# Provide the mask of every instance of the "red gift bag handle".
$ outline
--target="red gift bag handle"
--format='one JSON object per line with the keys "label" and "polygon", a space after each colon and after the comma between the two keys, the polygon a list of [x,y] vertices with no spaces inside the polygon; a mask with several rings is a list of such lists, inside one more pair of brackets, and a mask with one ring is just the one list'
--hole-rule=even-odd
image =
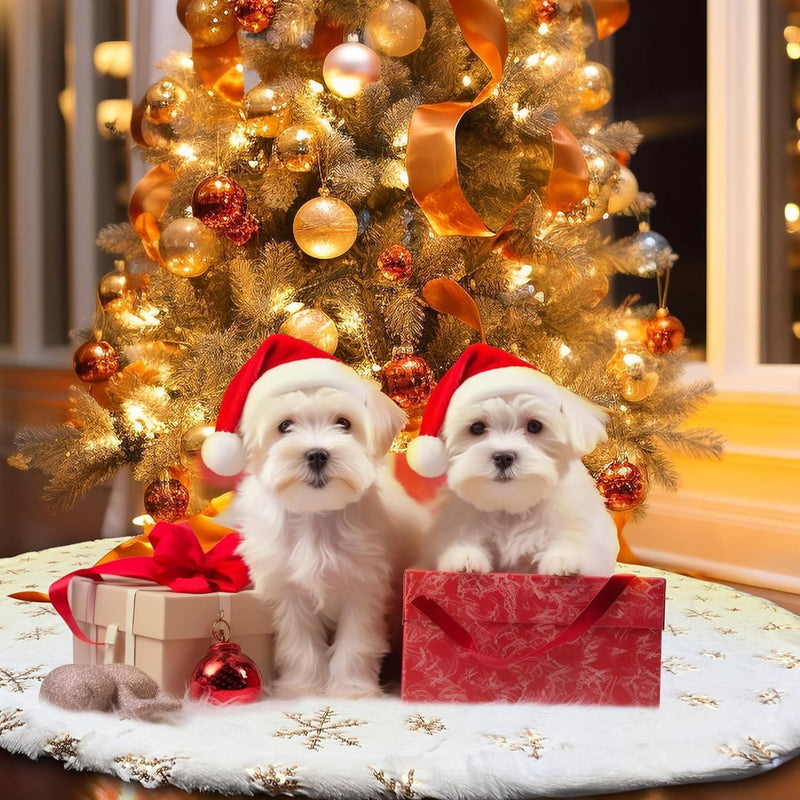
{"label": "red gift bag handle", "polygon": [[417,596],[410,603],[429,619],[450,639],[468,652],[484,665],[495,667],[506,667],[545,653],[559,645],[573,641],[590,630],[614,604],[623,592],[636,577],[631,574],[616,574],[611,576],[586,607],[563,631],[550,641],[535,649],[513,657],[494,657],[480,652],[471,634],[443,608],[434,600],[423,595]]}

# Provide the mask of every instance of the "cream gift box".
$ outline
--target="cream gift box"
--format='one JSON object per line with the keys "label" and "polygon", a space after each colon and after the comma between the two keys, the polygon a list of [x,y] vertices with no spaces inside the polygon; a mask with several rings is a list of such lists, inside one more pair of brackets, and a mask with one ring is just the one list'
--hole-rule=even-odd
{"label": "cream gift box", "polygon": [[92,645],[73,637],[73,662],[95,664],[112,662],[132,664],[147,673],[168,693],[181,698],[185,693],[193,670],[215,641],[211,630],[221,611],[231,627],[231,640],[240,645],[242,651],[256,663],[266,686],[271,677],[272,630],[269,610],[258,599],[252,590],[229,593],[216,592],[200,594],[174,592],[161,585],[132,580],[116,579],[99,582],[78,576],[70,582],[69,605],[83,633],[90,639],[103,645]]}

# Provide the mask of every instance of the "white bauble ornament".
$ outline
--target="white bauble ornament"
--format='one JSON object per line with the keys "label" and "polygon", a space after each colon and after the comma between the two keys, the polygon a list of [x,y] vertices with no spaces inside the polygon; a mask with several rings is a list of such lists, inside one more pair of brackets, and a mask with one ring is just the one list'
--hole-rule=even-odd
{"label": "white bauble ornament", "polygon": [[612,214],[621,212],[628,208],[638,194],[639,189],[637,180],[631,170],[624,166],[620,166],[617,175],[612,183],[612,188],[608,200],[607,211]]}
{"label": "white bauble ornament", "polygon": [[328,88],[335,94],[343,98],[351,98],[360,93],[367,84],[379,81],[381,76],[380,59],[373,49],[357,42],[346,42],[332,49],[325,58],[323,65],[323,78]]}

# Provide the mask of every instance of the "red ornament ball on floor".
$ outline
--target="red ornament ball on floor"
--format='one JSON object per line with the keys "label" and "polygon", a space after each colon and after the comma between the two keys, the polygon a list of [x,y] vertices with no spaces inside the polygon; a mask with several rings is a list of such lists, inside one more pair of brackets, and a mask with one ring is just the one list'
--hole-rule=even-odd
{"label": "red ornament ball on floor", "polygon": [[262,679],[257,666],[249,657],[242,653],[239,645],[228,641],[223,641],[212,645],[208,654],[195,668],[191,677],[188,696],[196,700],[207,700],[216,704],[241,703],[254,702],[260,699],[262,691]]}

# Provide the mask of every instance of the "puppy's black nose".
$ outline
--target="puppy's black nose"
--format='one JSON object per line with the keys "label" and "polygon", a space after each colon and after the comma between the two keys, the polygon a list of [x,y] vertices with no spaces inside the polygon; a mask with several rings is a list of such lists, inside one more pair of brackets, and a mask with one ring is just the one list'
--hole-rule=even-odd
{"label": "puppy's black nose", "polygon": [[324,449],[308,450],[305,455],[306,460],[309,465],[316,473],[320,473],[324,468],[329,458],[329,452]]}
{"label": "puppy's black nose", "polygon": [[516,457],[516,453],[504,451],[505,452],[498,452],[493,454],[493,460],[496,467],[502,471],[508,470],[514,462]]}

